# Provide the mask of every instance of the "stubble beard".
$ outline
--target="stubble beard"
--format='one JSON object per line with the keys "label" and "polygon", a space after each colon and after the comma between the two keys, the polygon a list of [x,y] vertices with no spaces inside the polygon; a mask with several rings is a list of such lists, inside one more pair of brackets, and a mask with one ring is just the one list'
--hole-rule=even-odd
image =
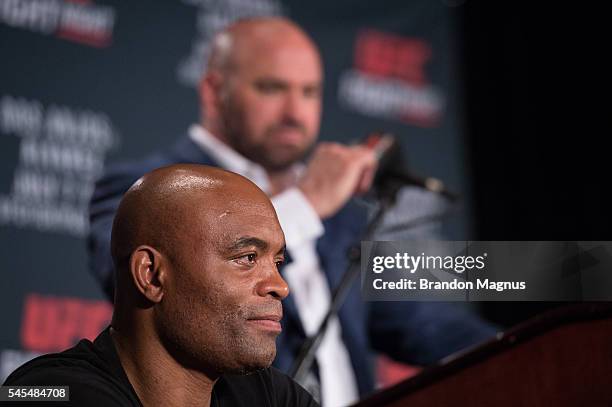
{"label": "stubble beard", "polygon": [[[310,145],[302,146],[286,146],[274,145],[268,140],[272,140],[274,133],[284,126],[289,126],[298,131],[302,132],[304,139],[308,139],[307,129],[301,123],[277,123],[270,126],[265,130],[262,136],[254,135],[243,125],[245,122],[243,112],[235,105],[229,97],[222,112],[222,123],[224,135],[226,140],[231,147],[247,159],[260,165],[267,171],[273,173],[277,173],[286,171],[296,163],[304,159],[311,147]],[[256,145],[250,140],[260,140]]]}
{"label": "stubble beard", "polygon": [[244,312],[239,312],[238,315],[231,315],[222,323],[228,327],[233,327],[228,330],[227,338],[227,345],[241,362],[233,369],[226,373],[239,374],[249,374],[269,367],[272,363],[276,355],[276,351],[275,334],[264,332],[253,333],[251,328],[248,325],[248,321]]}
{"label": "stubble beard", "polygon": [[200,314],[201,306],[190,304],[182,307],[172,315],[168,315],[169,321],[162,318],[159,325],[160,338],[168,352],[184,367],[204,372],[210,375],[234,374],[243,375],[264,369],[270,366],[276,355],[275,335],[263,332],[254,333],[248,325],[247,318],[249,314],[245,307],[238,307],[235,311],[228,313],[223,307],[217,311],[224,317],[215,319],[196,317]]}

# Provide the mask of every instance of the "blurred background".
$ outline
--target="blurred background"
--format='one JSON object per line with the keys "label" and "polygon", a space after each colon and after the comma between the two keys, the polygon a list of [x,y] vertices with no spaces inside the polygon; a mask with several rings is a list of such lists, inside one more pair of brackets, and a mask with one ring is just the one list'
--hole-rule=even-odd
{"label": "blurred background", "polygon": [[[80,337],[92,338],[109,323],[111,309],[89,271],[86,246],[88,227],[87,205],[95,182],[107,162],[140,157],[168,146],[200,118],[196,90],[212,35],[232,20],[249,15],[285,14],[305,28],[321,48],[325,70],[324,111],[320,139],[350,142],[378,129],[396,134],[402,146],[402,155],[412,173],[437,177],[463,198],[456,212],[444,222],[443,238],[459,240],[609,240],[611,220],[607,190],[606,150],[600,143],[611,134],[596,128],[600,121],[607,122],[606,103],[597,103],[589,91],[606,96],[599,60],[605,52],[594,43],[602,34],[566,31],[566,21],[518,4],[491,5],[486,2],[442,0],[392,1],[353,1],[201,0],[130,2],[104,0],[3,0],[0,4],[0,298],[0,380],[31,356],[70,347]],[[510,326],[556,304],[542,303],[477,303],[482,316],[502,326]],[[589,63],[587,72],[572,69]],[[583,21],[577,13],[570,22]]]}

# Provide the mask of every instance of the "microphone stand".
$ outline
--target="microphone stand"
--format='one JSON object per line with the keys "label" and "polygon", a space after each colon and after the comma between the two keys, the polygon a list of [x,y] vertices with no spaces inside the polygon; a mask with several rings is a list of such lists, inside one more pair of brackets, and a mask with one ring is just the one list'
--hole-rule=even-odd
{"label": "microphone stand", "polygon": [[[314,335],[306,339],[302,347],[289,372],[290,376],[299,383],[303,384],[314,360],[315,354],[322,340],[328,325],[332,317],[336,315],[344,301],[354,280],[359,274],[361,270],[360,264],[361,256],[361,251],[359,246],[353,245],[347,254],[349,262],[347,269],[337,287],[333,292],[329,309],[316,332]],[[382,182],[377,192],[379,204],[372,218],[368,223],[366,230],[362,237],[362,240],[370,240],[374,237],[374,233],[376,229],[381,223],[385,215],[395,202],[397,193],[402,187],[402,182]]]}

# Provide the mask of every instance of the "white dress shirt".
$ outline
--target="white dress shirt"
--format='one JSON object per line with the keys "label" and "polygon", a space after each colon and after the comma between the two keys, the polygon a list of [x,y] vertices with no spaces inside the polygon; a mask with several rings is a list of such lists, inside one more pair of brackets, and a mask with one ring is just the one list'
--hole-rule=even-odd
{"label": "white dress shirt", "polygon": [[[294,186],[271,198],[285,236],[287,248],[293,260],[284,270],[284,274],[297,307],[300,319],[307,335],[314,335],[329,308],[331,296],[327,280],[320,266],[316,248],[316,241],[325,232],[320,219],[308,201],[299,189]],[[330,322],[325,335],[316,354],[320,374],[322,405],[326,407],[346,406],[358,400],[358,391],[353,370],[348,352],[342,341],[340,324],[336,316]],[[270,182],[264,169],[259,165],[250,161],[213,136],[205,128],[194,124],[189,131],[190,138],[223,168],[241,175],[249,179],[265,192],[270,195]],[[294,176],[295,185],[304,169],[302,164],[295,164],[292,169]]]}

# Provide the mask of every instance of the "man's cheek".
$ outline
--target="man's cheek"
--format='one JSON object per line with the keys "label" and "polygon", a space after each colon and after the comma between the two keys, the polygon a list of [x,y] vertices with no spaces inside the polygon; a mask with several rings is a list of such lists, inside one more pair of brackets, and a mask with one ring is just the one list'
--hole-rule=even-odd
{"label": "man's cheek", "polygon": [[216,302],[220,303],[225,309],[235,309],[237,304],[241,304],[244,300],[244,295],[242,294],[241,283],[240,279],[236,279],[231,273],[236,273],[236,270],[233,270],[223,273],[227,278],[220,279],[210,287],[214,287],[214,295],[217,300]]}

